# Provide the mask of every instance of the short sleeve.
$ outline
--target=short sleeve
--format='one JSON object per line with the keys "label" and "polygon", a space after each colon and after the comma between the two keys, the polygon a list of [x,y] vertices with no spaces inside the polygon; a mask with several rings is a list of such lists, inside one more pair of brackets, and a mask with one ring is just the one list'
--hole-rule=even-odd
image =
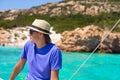
{"label": "short sleeve", "polygon": [[20,58],[28,59],[27,58],[28,47],[28,43],[27,41],[23,48],[21,52]]}
{"label": "short sleeve", "polygon": [[55,49],[57,50],[54,50],[51,56],[51,61],[50,59],[51,65],[51,70],[58,70],[62,68],[62,56],[61,52],[59,48]]}

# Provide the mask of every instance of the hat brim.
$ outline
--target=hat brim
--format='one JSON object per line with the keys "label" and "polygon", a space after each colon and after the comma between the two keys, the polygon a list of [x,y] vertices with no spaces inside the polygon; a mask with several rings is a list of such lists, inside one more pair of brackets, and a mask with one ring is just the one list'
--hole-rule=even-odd
{"label": "hat brim", "polygon": [[33,26],[29,26],[28,29],[32,29],[33,30],[41,33],[50,35],[52,33],[50,32],[45,32],[32,27]]}

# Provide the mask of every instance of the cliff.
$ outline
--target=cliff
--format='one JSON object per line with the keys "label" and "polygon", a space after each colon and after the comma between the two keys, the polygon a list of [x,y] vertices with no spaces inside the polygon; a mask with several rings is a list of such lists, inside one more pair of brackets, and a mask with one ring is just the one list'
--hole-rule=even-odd
{"label": "cliff", "polygon": [[56,44],[64,51],[77,52],[75,51],[80,52],[92,52],[99,44],[101,45],[98,47],[99,48],[95,51],[100,52],[115,53],[120,53],[120,33],[116,33],[116,32],[110,34],[104,41],[100,44],[101,41],[108,33],[109,32],[108,30],[104,30],[98,27],[99,26],[90,25],[88,26],[87,26],[83,28],[78,28],[74,30],[70,31],[66,31],[62,33],[61,37],[61,41],[60,39]]}

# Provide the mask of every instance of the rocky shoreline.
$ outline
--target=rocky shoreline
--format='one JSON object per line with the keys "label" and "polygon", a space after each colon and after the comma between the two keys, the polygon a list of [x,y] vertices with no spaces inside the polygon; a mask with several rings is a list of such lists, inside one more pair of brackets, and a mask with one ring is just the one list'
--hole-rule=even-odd
{"label": "rocky shoreline", "polygon": [[1,28],[0,31],[0,36],[1,34],[0,39],[0,45],[3,46],[12,46],[19,47],[23,46],[24,42],[28,39],[27,35],[28,33],[27,32],[27,28],[23,27],[19,27],[12,29],[8,29],[6,30]]}
{"label": "rocky shoreline", "polygon": [[[52,28],[51,31],[54,34],[50,35],[50,36],[52,40],[52,42],[56,44],[62,51],[73,52],[89,52],[93,51],[96,47],[101,41],[104,37],[109,31],[108,29],[104,30],[98,27],[99,26],[92,25],[88,25],[90,26],[87,26],[83,28],[76,28],[75,30],[71,31],[65,31],[61,34],[57,34]],[[3,46],[10,46],[19,47],[23,47],[23,46],[28,39],[29,41],[28,32],[28,27],[19,27],[12,29],[8,30],[0,29],[0,45]],[[110,33],[110,34],[101,44],[97,50],[97,52],[115,53],[120,53],[120,33],[114,32],[115,33]]]}
{"label": "rocky shoreline", "polygon": [[[72,31],[66,31],[61,34],[62,38],[61,36],[61,40],[60,40],[56,43],[63,51],[72,52],[92,52],[98,45],[104,37],[109,31],[110,30],[104,30],[98,27],[99,26],[90,25],[88,26],[87,26],[83,28],[78,28]],[[111,33],[101,44],[97,50],[97,52],[113,53],[120,53],[120,33],[113,32],[115,33]]]}
{"label": "rocky shoreline", "polygon": [[[8,29],[6,30],[1,28],[0,31],[0,46],[8,46],[19,47],[23,47],[25,43],[25,42],[29,40],[28,33],[29,35],[28,31],[29,33],[28,28],[28,26],[24,26],[26,27],[19,27],[12,29]],[[56,41],[60,40],[61,34],[57,34],[54,30],[53,32],[53,28],[51,28],[52,35],[50,35],[51,38],[53,43],[58,42]]]}

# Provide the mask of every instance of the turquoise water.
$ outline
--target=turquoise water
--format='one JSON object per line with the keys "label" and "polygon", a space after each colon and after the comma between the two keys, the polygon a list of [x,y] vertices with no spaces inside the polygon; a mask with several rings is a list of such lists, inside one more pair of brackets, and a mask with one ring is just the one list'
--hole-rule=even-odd
{"label": "turquoise water", "polygon": [[[120,80],[120,54],[96,54],[96,53],[92,55],[92,56],[87,62],[78,72],[72,79],[73,80]],[[12,71],[14,66],[17,62],[19,59],[19,57],[21,50],[20,48],[1,47],[0,48],[0,79],[2,78],[4,80],[8,80],[9,77]],[[68,52],[63,52],[63,67],[60,72],[60,80],[69,80],[69,79],[76,70],[88,56],[91,53],[84,53]],[[22,80],[22,78],[24,78],[27,74],[27,64],[22,71],[17,77],[16,80]]]}

